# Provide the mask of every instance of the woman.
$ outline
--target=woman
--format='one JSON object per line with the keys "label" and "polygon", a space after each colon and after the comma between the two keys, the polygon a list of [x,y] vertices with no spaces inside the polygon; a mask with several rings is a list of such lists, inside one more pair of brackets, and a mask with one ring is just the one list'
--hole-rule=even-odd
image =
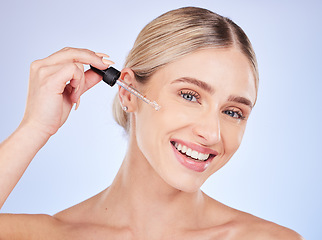
{"label": "woman", "polygon": [[[128,149],[121,167],[111,186],[97,195],[77,205],[52,216],[42,215],[13,215],[1,214],[0,219],[0,239],[207,239],[302,239],[296,232],[226,206],[207,196],[200,188],[207,178],[227,163],[240,145],[247,121],[257,97],[258,77],[256,58],[248,38],[240,28],[230,20],[204,9],[191,7],[171,11],[155,19],[142,30],[127,58],[121,77],[162,107],[158,112],[125,90],[120,88],[114,103],[114,115],[118,123],[123,126],[129,137]],[[80,96],[102,79],[91,70],[84,72],[83,64],[90,64],[99,69],[106,69],[111,63],[107,55],[83,49],[66,48],[42,60],[35,61],[31,66],[29,91],[25,115],[17,130],[0,145],[0,177],[1,207],[36,153],[59,128],[65,122],[74,103],[78,108]]]}

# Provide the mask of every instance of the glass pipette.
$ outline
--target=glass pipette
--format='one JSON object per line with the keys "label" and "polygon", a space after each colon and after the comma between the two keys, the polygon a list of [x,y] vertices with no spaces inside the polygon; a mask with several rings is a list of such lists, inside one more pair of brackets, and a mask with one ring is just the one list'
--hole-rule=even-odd
{"label": "glass pipette", "polygon": [[116,84],[133,94],[146,103],[152,106],[156,111],[160,110],[161,106],[157,104],[157,102],[156,101],[152,101],[147,98],[143,95],[137,90],[129,85],[121,79],[120,78],[120,71],[112,67],[107,68],[109,69],[101,70],[96,68],[92,66],[90,66],[93,71],[97,73],[103,77],[103,81],[107,83],[108,85],[113,86]]}

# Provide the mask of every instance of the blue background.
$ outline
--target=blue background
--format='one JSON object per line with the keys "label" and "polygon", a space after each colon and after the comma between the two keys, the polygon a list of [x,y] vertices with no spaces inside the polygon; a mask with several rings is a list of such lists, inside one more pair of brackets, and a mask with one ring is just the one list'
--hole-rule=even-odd
{"label": "blue background", "polygon": [[[183,6],[201,6],[231,18],[245,30],[252,42],[258,58],[260,74],[260,83],[258,100],[248,124],[242,145],[228,164],[205,183],[202,189],[212,197],[228,205],[293,229],[308,239],[321,239],[322,233],[321,223],[322,209],[321,140],[322,130],[320,121],[322,117],[321,98],[322,11],[322,1],[190,1],[175,1],[171,0],[155,1],[140,0],[132,1],[75,1],[60,0],[52,1],[1,1],[0,16],[0,84],[0,141],[4,140],[18,125],[23,115],[27,91],[30,62],[42,58],[66,46],[88,48],[94,51],[108,53],[116,63],[116,67],[121,69],[125,59],[137,35],[144,25],[162,13]],[[116,90],[100,82],[95,88],[83,95],[79,110],[72,112],[67,122],[37,155],[0,212],[21,213],[42,213],[53,214],[86,199],[102,190],[111,183],[122,161],[127,144],[125,135],[112,119],[111,104]]]}

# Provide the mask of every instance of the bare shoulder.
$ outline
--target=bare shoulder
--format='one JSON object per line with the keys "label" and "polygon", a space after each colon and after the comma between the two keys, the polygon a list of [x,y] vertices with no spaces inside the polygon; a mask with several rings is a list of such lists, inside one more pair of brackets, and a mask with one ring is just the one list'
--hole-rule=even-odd
{"label": "bare shoulder", "polygon": [[0,235],[0,239],[4,239],[8,240],[13,239],[41,239],[45,236],[47,236],[46,240],[47,239],[64,239],[63,235],[64,229],[67,226],[61,222],[53,217],[48,215],[42,214],[0,214],[0,229],[1,227]]}
{"label": "bare shoulder", "polygon": [[65,222],[74,224],[87,222],[91,222],[92,223],[96,221],[93,219],[94,213],[96,208],[95,207],[99,198],[99,196],[103,193],[100,193],[88,199],[73,206],[55,214],[54,217],[59,220]]}
{"label": "bare shoulder", "polygon": [[211,198],[208,198],[210,204],[208,209],[214,217],[211,220],[212,222],[220,215],[221,222],[213,225],[217,226],[213,228],[211,233],[215,236],[217,236],[219,231],[223,232],[225,237],[220,239],[257,240],[304,240],[304,238],[294,231],[290,229],[269,221],[260,218],[245,212],[232,208],[217,201]]}
{"label": "bare shoulder", "polygon": [[33,240],[44,239],[51,240],[58,239],[62,240],[71,239],[94,239],[90,232],[96,232],[101,229],[93,224],[87,223],[91,221],[88,209],[94,204],[88,204],[92,202],[92,198],[81,203],[60,212],[52,216],[44,214],[0,214],[0,240],[22,239],[27,240],[31,239]]}
{"label": "bare shoulder", "polygon": [[13,239],[33,239],[62,239],[75,239],[75,232],[79,232],[79,229],[84,230],[85,228],[78,223],[85,217],[83,213],[86,209],[87,203],[89,201],[84,201],[84,203],[80,203],[53,216],[48,215],[44,214],[0,214],[0,240],[4,239],[8,240]]}
{"label": "bare shoulder", "polygon": [[244,239],[251,240],[249,239],[264,240],[305,240],[298,233],[290,229],[277,224],[257,217],[247,213],[238,211],[236,217],[233,221],[236,228],[236,233],[239,237],[235,239]]}

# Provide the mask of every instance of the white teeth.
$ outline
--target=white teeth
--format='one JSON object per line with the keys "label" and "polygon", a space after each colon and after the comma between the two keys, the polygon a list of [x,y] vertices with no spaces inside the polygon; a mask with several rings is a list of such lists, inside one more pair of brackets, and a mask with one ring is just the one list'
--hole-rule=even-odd
{"label": "white teeth", "polygon": [[186,155],[191,156],[191,153],[192,151],[189,147],[186,152]]}
{"label": "white teeth", "polygon": [[197,159],[198,159],[199,153],[197,151],[193,150],[191,153],[191,157]]}
{"label": "white teeth", "polygon": [[188,156],[197,160],[205,161],[207,158],[208,160],[208,158],[210,154],[206,154],[200,153],[195,150],[193,150],[184,145],[183,145],[176,143],[174,145],[177,149],[179,151],[186,154]]}
{"label": "white teeth", "polygon": [[205,160],[208,159],[209,155],[210,154],[202,154],[200,158],[201,160]]}
{"label": "white teeth", "polygon": [[197,159],[204,160],[205,160],[205,154],[201,153],[198,153]]}
{"label": "white teeth", "polygon": [[179,143],[177,149],[180,151],[182,149],[182,145],[180,144]]}
{"label": "white teeth", "polygon": [[188,148],[184,145],[183,144],[181,152],[184,153],[186,153],[187,149]]}

